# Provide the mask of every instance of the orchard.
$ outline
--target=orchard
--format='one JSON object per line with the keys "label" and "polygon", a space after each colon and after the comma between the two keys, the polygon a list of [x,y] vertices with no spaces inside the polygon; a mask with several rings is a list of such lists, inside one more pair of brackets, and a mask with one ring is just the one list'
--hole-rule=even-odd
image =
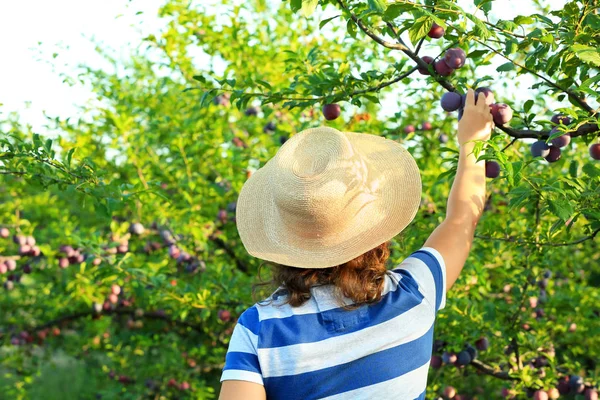
{"label": "orchard", "polygon": [[523,10],[508,10],[504,1],[447,1],[251,0],[238,5],[167,0],[158,12],[164,26],[138,43],[126,61],[117,61],[100,46],[97,52],[116,68],[109,71],[88,67],[68,82],[91,86],[100,101],[81,106],[80,116],[47,116],[48,125],[59,134],[53,138],[34,131],[16,114],[0,114],[0,397],[10,399],[215,399],[230,337],[240,313],[273,291],[261,286],[252,297],[252,285],[265,277],[266,264],[247,255],[236,232],[236,199],[244,182],[298,131],[323,125],[381,136],[401,143],[417,160],[423,183],[422,206],[414,220],[391,245],[390,269],[421,246],[442,220],[458,160],[456,131],[470,87],[488,104],[495,125],[490,141],[476,143],[474,153],[485,165],[488,196],[467,263],[437,319],[428,382],[427,399],[597,399],[600,382],[600,89],[600,16],[595,1],[523,1]]}

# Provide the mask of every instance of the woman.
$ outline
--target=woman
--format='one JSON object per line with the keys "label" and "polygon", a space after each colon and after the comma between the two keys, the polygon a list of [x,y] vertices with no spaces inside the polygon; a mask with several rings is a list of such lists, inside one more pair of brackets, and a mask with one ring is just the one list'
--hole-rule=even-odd
{"label": "woman", "polygon": [[456,176],[449,195],[446,218],[433,232],[422,248],[414,252],[392,271],[384,267],[389,255],[388,243],[412,221],[419,207],[421,195],[421,179],[416,163],[409,153],[397,143],[374,135],[342,132],[329,128],[308,129],[291,137],[272,159],[246,182],[238,198],[236,219],[241,240],[250,255],[275,263],[273,283],[281,286],[265,301],[256,303],[240,316],[232,334],[221,379],[220,400],[305,399],[424,399],[433,340],[433,329],[436,312],[445,306],[446,292],[455,282],[467,258],[485,201],[485,165],[472,154],[475,140],[489,140],[492,127],[492,118],[482,93],[476,101],[473,90],[468,90],[463,117],[458,124],[459,162]]}

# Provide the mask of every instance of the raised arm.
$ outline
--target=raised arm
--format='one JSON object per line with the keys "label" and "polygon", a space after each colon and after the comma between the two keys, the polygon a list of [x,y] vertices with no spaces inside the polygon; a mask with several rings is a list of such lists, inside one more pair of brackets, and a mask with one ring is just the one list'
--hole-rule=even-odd
{"label": "raised arm", "polygon": [[472,153],[474,146],[473,140],[489,140],[493,123],[489,107],[485,102],[484,94],[480,93],[475,105],[475,93],[471,88],[467,93],[463,117],[459,120],[458,129],[459,157],[457,172],[449,195],[446,218],[432,233],[424,245],[435,249],[442,255],[446,266],[446,291],[451,288],[459,275],[469,254],[473,240],[476,226],[483,212],[486,195],[485,161],[476,162],[476,158]]}

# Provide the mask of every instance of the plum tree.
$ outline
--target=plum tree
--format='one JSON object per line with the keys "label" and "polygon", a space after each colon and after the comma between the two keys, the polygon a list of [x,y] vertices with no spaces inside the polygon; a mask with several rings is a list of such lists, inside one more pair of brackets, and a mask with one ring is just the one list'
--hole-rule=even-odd
{"label": "plum tree", "polygon": [[447,50],[444,56],[443,60],[448,67],[453,70],[461,68],[465,63],[466,59],[466,55],[464,51],[460,48],[452,48]]}
{"label": "plum tree", "polygon": [[337,119],[340,115],[341,113],[341,109],[339,105],[340,104],[325,104],[323,107],[322,112],[326,120],[333,120]]}
{"label": "plum tree", "polygon": [[458,110],[461,106],[462,100],[462,96],[455,92],[445,92],[442,96],[440,103],[442,108],[446,111],[450,112]]}
{"label": "plum tree", "polygon": [[559,147],[554,146],[550,146],[549,150],[549,154],[544,158],[550,163],[557,162],[561,157],[561,151]]}
{"label": "plum tree", "polygon": [[434,22],[431,28],[428,33],[428,37],[436,39],[443,37],[445,32],[444,28]]}
{"label": "plum tree", "polygon": [[[428,64],[430,64],[434,62],[434,58],[429,56],[424,56],[420,59],[424,62]],[[418,67],[418,72],[424,75],[430,75],[430,74],[429,70],[422,67]]]}
{"label": "plum tree", "polygon": [[530,151],[533,157],[546,157],[549,155],[550,151],[550,147],[546,142],[542,140],[539,140],[531,144]]}
{"label": "plum tree", "polygon": [[500,174],[500,166],[498,162],[491,160],[487,160],[485,163],[485,173],[487,178],[497,178]]}
{"label": "plum tree", "polygon": [[596,143],[589,146],[589,153],[592,158],[596,160],[600,160],[600,143]]}

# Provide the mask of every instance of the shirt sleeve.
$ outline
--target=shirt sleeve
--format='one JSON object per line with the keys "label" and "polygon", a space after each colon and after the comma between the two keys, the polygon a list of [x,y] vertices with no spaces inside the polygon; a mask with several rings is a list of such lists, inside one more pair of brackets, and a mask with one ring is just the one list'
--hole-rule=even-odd
{"label": "shirt sleeve", "polygon": [[229,380],[239,380],[248,381],[264,385],[257,352],[258,343],[259,323],[258,312],[255,305],[243,312],[234,328],[227,352],[225,363],[220,381]]}
{"label": "shirt sleeve", "polygon": [[436,312],[445,307],[446,301],[446,267],[442,256],[436,249],[429,247],[424,247],[414,252],[401,263],[397,268],[409,272],[417,283],[421,292],[425,298],[434,307]]}

